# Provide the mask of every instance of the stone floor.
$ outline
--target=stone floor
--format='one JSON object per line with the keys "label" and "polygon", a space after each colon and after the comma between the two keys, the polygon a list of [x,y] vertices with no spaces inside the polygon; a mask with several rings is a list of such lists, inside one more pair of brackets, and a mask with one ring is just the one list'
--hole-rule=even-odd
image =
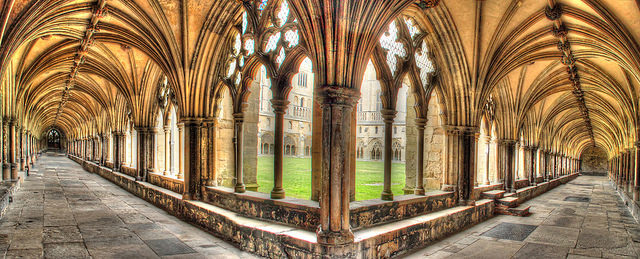
{"label": "stone floor", "polygon": [[567,258],[571,259],[590,258],[638,258],[640,254],[640,228],[622,202],[610,183],[605,177],[589,176],[582,176],[567,184],[560,186],[524,204],[531,207],[532,214],[528,217],[498,216],[420,250],[411,253],[405,258],[472,258],[476,259],[487,258]]}
{"label": "stone floor", "polygon": [[63,156],[43,156],[14,197],[14,201],[0,221],[0,253],[7,258],[90,258],[254,258],[252,254],[246,253],[219,239],[166,213],[143,200],[136,197],[97,175],[86,172],[78,165]]}

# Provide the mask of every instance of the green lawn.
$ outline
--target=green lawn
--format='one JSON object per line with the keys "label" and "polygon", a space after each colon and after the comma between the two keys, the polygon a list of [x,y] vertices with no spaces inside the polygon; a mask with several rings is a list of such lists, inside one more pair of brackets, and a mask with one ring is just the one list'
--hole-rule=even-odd
{"label": "green lawn", "polygon": [[[311,158],[300,158],[284,157],[283,186],[288,197],[292,197],[304,199],[309,199],[311,195]],[[356,166],[356,200],[363,200],[380,198],[383,187],[383,162],[357,161]],[[257,175],[259,187],[258,191],[267,193],[271,192],[273,185],[273,156],[265,156],[263,157],[258,157],[258,171]],[[402,163],[393,163],[392,168],[392,190],[395,195],[402,195],[405,182],[405,165]]]}

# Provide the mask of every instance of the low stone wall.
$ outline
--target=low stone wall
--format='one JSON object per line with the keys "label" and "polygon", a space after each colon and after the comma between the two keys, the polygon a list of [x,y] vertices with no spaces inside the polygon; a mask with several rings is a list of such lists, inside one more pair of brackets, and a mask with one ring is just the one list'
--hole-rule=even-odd
{"label": "low stone wall", "polygon": [[529,186],[522,188],[516,190],[516,196],[518,199],[518,204],[521,204],[546,192],[562,184],[565,184],[570,181],[573,180],[579,176],[578,172],[573,174],[568,175],[553,179],[548,182],[544,182],[536,185],[537,186]]}
{"label": "low stone wall", "polygon": [[350,221],[351,227],[355,230],[410,218],[424,214],[434,212],[455,206],[454,192],[435,191],[428,193],[424,196],[414,195],[410,195],[396,196],[394,201],[385,201],[378,199],[372,200],[350,202]]}
{"label": "low stone wall", "polygon": [[475,187],[474,188],[471,198],[475,200],[477,200],[481,198],[481,194],[484,192],[495,190],[502,190],[503,188],[503,184],[501,183],[497,183],[499,184],[483,185]]}
{"label": "low stone wall", "polygon": [[[185,181],[174,178],[152,173],[153,174],[149,174],[148,179],[151,184],[164,188],[177,193],[182,194],[184,189],[184,182]],[[127,173],[127,175],[129,175],[133,177],[135,177],[135,173],[131,175]],[[124,168],[123,167],[123,172],[125,172]]]}
{"label": "low stone wall", "polygon": [[528,179],[519,179],[515,181],[515,189],[519,189],[524,188],[531,185]]}
{"label": "low stone wall", "polygon": [[[124,166],[122,166],[121,171],[123,173],[127,175],[135,178],[137,175],[137,170],[135,168]],[[107,167],[112,169],[114,167]]]}
{"label": "low stone wall", "polygon": [[299,227],[311,231],[315,231],[320,222],[319,215],[319,206],[317,202],[307,200],[288,198],[276,200],[270,199],[269,194],[256,192],[234,193],[233,189],[225,187],[207,187],[206,191],[205,202],[209,203],[213,205],[234,211],[242,215]]}
{"label": "low stone wall", "polygon": [[12,181],[2,182],[0,185],[1,185],[0,190],[0,217],[1,219],[4,215],[7,209],[12,201],[12,198],[14,194],[19,188],[21,184],[23,178],[19,178],[21,179],[17,181]]}
{"label": "low stone wall", "polygon": [[612,184],[623,201],[628,208],[632,215],[636,221],[636,222],[640,222],[640,203],[639,205],[637,200],[636,202],[631,195],[626,191],[615,183],[615,181],[612,181]]}
{"label": "low stone wall", "polygon": [[[478,200],[474,206],[462,206],[445,208],[452,205],[453,194],[448,192],[434,195],[401,198],[397,201],[365,205],[354,202],[352,208],[352,224],[356,224],[354,234],[355,242],[345,246],[323,246],[317,243],[316,233],[308,228],[318,223],[298,222],[303,228],[280,224],[282,220],[271,222],[263,220],[269,206],[288,206],[286,200],[274,201],[254,193],[242,194],[234,194],[231,189],[219,187],[206,189],[208,202],[217,204],[216,206],[200,201],[183,200],[180,194],[154,185],[147,182],[138,182],[132,177],[92,163],[87,163],[70,155],[71,159],[81,164],[87,171],[98,174],[126,190],[175,216],[197,225],[215,235],[236,245],[241,249],[262,256],[274,258],[323,258],[329,254],[335,257],[364,258],[375,258],[397,256],[440,239],[483,221],[493,216],[495,207],[494,200]],[[575,178],[577,175],[567,176],[530,188],[537,191],[524,190],[518,194],[526,198],[537,193],[547,190]],[[418,205],[424,211],[441,210],[420,215],[413,211]],[[263,215],[260,220],[243,214],[253,215],[262,210]],[[386,219],[361,220],[380,215]],[[389,223],[397,214],[405,218]],[[303,206],[305,211],[309,208],[313,211],[320,209],[312,206]],[[231,206],[236,203],[242,204],[241,208]],[[276,210],[272,210],[270,217],[275,217]],[[300,204],[294,204],[293,208],[299,208]],[[292,217],[288,224],[295,223]],[[387,222],[378,225],[374,222]]]}
{"label": "low stone wall", "polygon": [[[389,225],[364,230],[360,233],[356,233],[356,256],[362,258],[385,258],[400,255],[420,247],[423,247],[433,242],[490,218],[494,215],[494,201],[490,200],[478,200],[475,206],[469,206],[457,207],[413,218],[409,220],[394,223],[395,230],[387,231],[382,231],[382,229],[389,229]],[[357,240],[361,238],[364,240]]]}

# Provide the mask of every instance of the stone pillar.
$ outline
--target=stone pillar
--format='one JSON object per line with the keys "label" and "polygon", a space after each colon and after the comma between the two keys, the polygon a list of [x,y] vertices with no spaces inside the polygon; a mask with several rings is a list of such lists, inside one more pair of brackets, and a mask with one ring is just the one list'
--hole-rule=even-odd
{"label": "stone pillar", "polygon": [[8,122],[9,120],[5,117],[2,122],[2,142],[3,164],[2,166],[3,170],[3,174],[2,178],[5,182],[6,181],[11,179],[10,173],[10,169],[9,150],[9,145],[8,126]]}
{"label": "stone pillar", "polygon": [[[235,159],[235,166],[234,191],[238,193],[243,193],[246,191],[244,183],[243,172],[243,124],[244,120],[243,113],[233,113],[234,123],[234,137]],[[275,159],[274,162],[275,165]]]}
{"label": "stone pillar", "polygon": [[498,144],[500,148],[501,153],[499,155],[500,159],[500,163],[499,167],[502,172],[501,174],[504,178],[504,189],[509,192],[515,192],[515,160],[516,140],[499,140]]}
{"label": "stone pillar", "polygon": [[18,151],[19,153],[19,169],[20,171],[24,171],[26,167],[25,150],[25,135],[26,131],[25,129],[21,127],[18,131],[18,135],[19,139],[18,141],[19,147]]}
{"label": "stone pillar", "polygon": [[532,182],[531,171],[532,173],[531,162],[531,147],[529,146],[522,146],[522,150],[523,150],[522,154],[523,158],[522,160],[523,164],[523,171],[522,176],[527,179],[530,184]]}
{"label": "stone pillar", "polygon": [[539,164],[538,161],[538,148],[534,146],[531,146],[530,149],[530,156],[529,154],[530,159],[529,164],[530,162],[530,173],[529,171],[530,177],[530,185],[535,186],[536,186],[538,173],[537,172],[537,168]]}
{"label": "stone pillar", "polygon": [[471,203],[471,197],[476,169],[475,162],[476,157],[475,153],[476,149],[476,128],[470,127],[446,126],[445,155],[446,158],[443,191],[454,191],[459,204],[467,205]]}
{"label": "stone pillar", "polygon": [[170,175],[170,161],[171,157],[170,156],[171,152],[170,145],[170,136],[171,138],[170,131],[170,127],[169,125],[165,125],[163,128],[164,134],[164,139],[165,151],[164,153],[165,157],[164,162],[165,162],[163,175],[167,176]]}
{"label": "stone pillar", "polygon": [[491,147],[491,141],[492,137],[490,135],[486,135],[482,140],[486,147],[485,154],[485,164],[481,166],[485,166],[485,171],[484,178],[482,184],[486,185],[490,185],[491,184],[490,179],[490,157],[491,151],[490,153]]}
{"label": "stone pillar", "polygon": [[[318,98],[314,98],[313,102],[312,117],[312,141],[311,152],[312,162],[311,193],[311,200],[318,201],[322,187],[322,156],[323,152],[322,147],[322,140],[320,136],[322,135],[322,104]],[[314,91],[314,96],[320,95]],[[354,196],[355,192],[351,195]]]}
{"label": "stone pillar", "polygon": [[9,124],[9,157],[11,172],[11,180],[17,180],[18,178],[18,166],[16,163],[17,142],[15,119],[10,119]]}
{"label": "stone pillar", "polygon": [[393,200],[393,194],[391,188],[392,147],[393,135],[393,124],[397,111],[390,109],[381,109],[382,117],[385,125],[384,130],[384,150],[383,154],[384,164],[383,189],[381,196],[381,200]]}
{"label": "stone pillar", "polygon": [[425,127],[428,119],[416,118],[415,123],[417,132],[417,136],[416,140],[417,144],[416,158],[417,156],[416,173],[416,185],[414,194],[419,195],[425,195],[424,182],[424,135]]}
{"label": "stone pillar", "polygon": [[178,148],[177,146],[178,154],[178,170],[177,179],[183,179],[184,177],[184,128],[184,124],[179,122],[178,127]]}
{"label": "stone pillar", "polygon": [[640,200],[640,141],[634,144],[633,157],[634,161],[633,176],[634,174],[633,189],[633,198],[636,202]]}
{"label": "stone pillar", "polygon": [[114,131],[113,133],[112,131],[113,142],[112,140],[113,148],[113,170],[116,172],[121,172],[121,168],[122,164],[121,157],[120,153],[122,153],[122,147],[119,145],[121,144],[120,139],[122,135],[120,132]]}
{"label": "stone pillar", "polygon": [[285,197],[285,192],[283,188],[283,173],[284,143],[284,115],[286,111],[289,101],[287,100],[272,99],[271,101],[275,116],[274,146],[274,186],[271,192],[271,199],[281,199]]}
{"label": "stone pillar", "polygon": [[184,126],[184,137],[185,141],[184,150],[185,157],[184,166],[184,186],[183,200],[202,200],[201,173],[201,164],[202,156],[201,143],[202,139],[201,135],[202,131],[203,123],[202,119],[196,118],[192,118],[183,120]]}
{"label": "stone pillar", "polygon": [[[147,144],[146,153],[148,156],[148,160],[149,162],[147,163],[148,167],[147,172],[150,173],[157,173],[158,171],[157,160],[157,155],[158,151],[157,146],[157,137],[158,129],[155,127],[149,127],[147,133],[147,138],[146,142]],[[149,179],[145,179],[146,182]]]}
{"label": "stone pillar", "polygon": [[356,127],[352,119],[354,106],[359,98],[359,92],[355,89],[325,86],[318,90],[318,98],[321,102],[322,116],[322,131],[321,135],[322,143],[322,173],[321,190],[319,199],[320,211],[320,225],[317,231],[318,243],[325,244],[339,245],[353,242],[354,237],[350,227],[349,207],[350,199],[350,171],[352,160],[348,152],[350,148],[352,127]]}
{"label": "stone pillar", "polygon": [[148,152],[147,148],[148,134],[148,128],[144,127],[136,127],[137,135],[137,167],[136,181],[147,181],[148,158],[147,152]]}
{"label": "stone pillar", "polygon": [[214,118],[207,124],[208,134],[208,139],[209,146],[208,144],[207,158],[208,162],[207,165],[208,167],[206,181],[206,186],[216,186],[217,172],[217,155],[216,157],[217,149],[217,137],[218,119]]}

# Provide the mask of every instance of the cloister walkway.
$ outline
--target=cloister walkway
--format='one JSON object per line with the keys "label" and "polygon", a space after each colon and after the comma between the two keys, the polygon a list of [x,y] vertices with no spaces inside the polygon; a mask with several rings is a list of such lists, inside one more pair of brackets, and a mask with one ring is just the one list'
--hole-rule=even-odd
{"label": "cloister walkway", "polygon": [[411,254],[407,258],[565,258],[571,259],[588,258],[640,258],[640,226],[633,218],[607,178],[594,176],[581,176],[573,181],[552,190],[525,203],[520,206],[531,206],[530,217],[498,216]]}
{"label": "cloister walkway", "polygon": [[61,155],[49,153],[42,157],[26,179],[21,188],[14,196],[14,201],[9,207],[5,215],[0,221],[0,253],[8,258],[20,257],[25,258],[43,257],[51,258],[123,258],[254,258],[252,254],[246,253],[219,239],[166,213],[147,202],[138,198],[99,176],[86,172],[77,164]]}

